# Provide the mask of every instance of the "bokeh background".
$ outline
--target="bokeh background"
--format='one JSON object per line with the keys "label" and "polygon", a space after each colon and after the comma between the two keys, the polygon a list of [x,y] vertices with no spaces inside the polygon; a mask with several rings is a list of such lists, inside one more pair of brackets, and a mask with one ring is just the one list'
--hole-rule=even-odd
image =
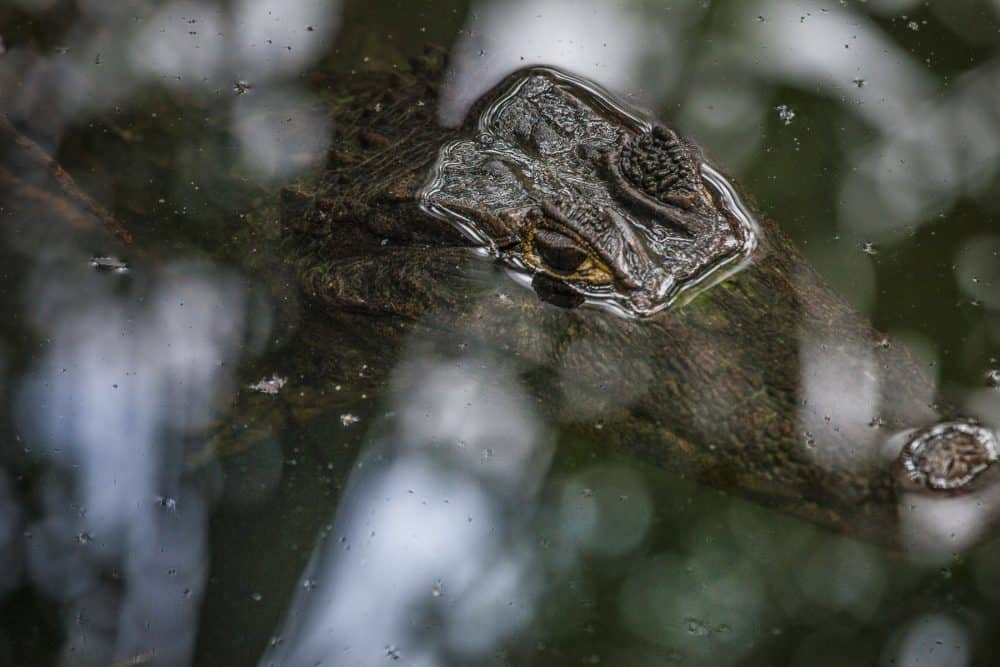
{"label": "bokeh background", "polygon": [[[990,665],[1000,646],[1000,543],[967,526],[975,508],[953,506],[936,520],[932,543],[897,554],[839,536],[637,463],[546,419],[519,389],[521,380],[501,354],[461,343],[413,340],[378,391],[367,381],[380,357],[362,329],[314,330],[293,286],[261,281],[256,271],[282,262],[273,204],[278,189],[314,174],[338,134],[328,110],[339,94],[331,78],[402,68],[429,43],[452,55],[437,118],[454,126],[478,96],[516,67],[547,63],[589,78],[693,137],[754,207],[794,238],[811,264],[862,314],[917,354],[946,397],[991,426],[1000,426],[1000,3],[996,0],[553,0],[411,1],[365,0],[137,0],[5,0],[0,8],[0,113],[56,157],[84,189],[116,214],[155,258],[128,257],[128,271],[95,272],[90,257],[119,251],[111,243],[0,213],[0,664],[124,665],[564,665]],[[850,411],[870,392],[807,340],[800,350],[818,391]],[[326,340],[320,387],[284,370],[304,339]],[[325,410],[303,419],[316,393]]]}

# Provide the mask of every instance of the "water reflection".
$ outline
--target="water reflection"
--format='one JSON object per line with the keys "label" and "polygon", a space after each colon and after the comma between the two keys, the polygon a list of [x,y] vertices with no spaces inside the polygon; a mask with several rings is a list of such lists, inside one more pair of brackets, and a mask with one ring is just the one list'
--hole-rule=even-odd
{"label": "water reflection", "polygon": [[[879,453],[876,443],[882,437],[877,428],[884,406],[880,405],[880,379],[873,350],[849,341],[839,340],[833,337],[818,340],[805,334],[800,344],[802,369],[800,418],[803,429],[802,441],[807,450],[820,465],[859,471],[869,469],[878,461]],[[832,451],[830,447],[842,447],[844,451]]]}
{"label": "water reflection", "polygon": [[207,571],[206,531],[209,508],[214,494],[210,478],[185,471],[184,456],[198,441],[233,391],[233,370],[248,341],[260,338],[259,323],[248,319],[248,292],[236,277],[202,265],[174,264],[147,276],[97,272],[82,258],[73,264],[45,264],[36,279],[29,314],[48,341],[43,357],[25,380],[19,396],[19,424],[25,435],[25,454],[47,468],[41,483],[41,513],[26,530],[29,579],[36,589],[62,604],[66,617],[63,665],[104,665],[140,657],[144,664],[180,665],[190,661],[198,625],[198,611]]}
{"label": "water reflection", "polygon": [[967,626],[951,615],[943,614],[930,614],[925,616],[915,619],[904,628],[890,647],[882,655],[881,665],[898,665],[902,667],[914,667],[928,665],[938,666],[960,667],[970,663],[972,638]]}
{"label": "water reflection", "polygon": [[506,2],[482,2],[473,9],[470,22],[452,57],[453,68],[439,108],[439,117],[445,125],[458,125],[474,101],[512,71],[533,64],[552,66],[583,76],[612,90],[643,91],[638,102],[647,102],[668,91],[681,74],[677,67],[660,68],[655,79],[640,81],[641,66],[647,59],[675,63],[677,35],[705,9],[700,3],[688,3],[672,10],[670,22],[647,22],[640,11],[626,6],[614,6],[594,0],[575,2],[560,0],[544,3],[517,0]]}
{"label": "water reflection", "polygon": [[552,450],[548,438],[514,376],[497,359],[469,354],[456,359],[420,357],[397,371],[389,431],[375,438],[357,464],[334,521],[303,576],[283,628],[262,661],[263,665],[370,664],[399,659],[413,665],[435,665],[481,659],[532,620],[541,585],[537,548],[527,530]]}
{"label": "water reflection", "polygon": [[222,9],[209,4],[190,1],[168,3],[158,8],[155,13],[148,17],[132,36],[128,48],[132,65],[138,73],[156,76],[169,86],[187,87],[217,83],[217,78],[225,73],[227,54],[225,40],[220,37],[229,27]]}
{"label": "water reflection", "polygon": [[[518,376],[489,354],[448,359],[420,352],[399,373],[386,428],[374,433],[333,526],[319,547],[265,663],[476,662],[505,646],[530,642],[538,625],[566,646],[597,645],[577,658],[636,664],[767,660],[788,650],[795,664],[849,664],[966,664],[972,660],[976,620],[926,609],[963,596],[990,614],[977,594],[996,600],[995,545],[973,555],[974,586],[914,584],[925,574],[855,543],[824,536],[743,504],[685,490],[662,500],[633,468],[594,460],[565,475],[549,470],[549,427],[522,393]],[[952,359],[980,366],[1000,343],[996,296],[996,241],[980,208],[974,236],[937,217],[964,201],[995,209],[996,164],[1000,161],[993,26],[978,2],[939,3],[923,9],[913,0],[870,0],[866,3],[755,2],[618,5],[514,1],[473,3],[453,56],[442,121],[458,122],[473,99],[511,70],[534,61],[557,65],[590,77],[677,122],[727,168],[746,180],[775,181],[774,192],[757,195],[789,229],[799,223],[790,197],[806,192],[803,237],[831,236],[838,230],[859,238],[805,249],[857,305],[924,338],[944,367],[934,373],[966,410],[996,428],[1000,394],[989,388],[960,386]],[[213,480],[185,473],[183,459],[232,387],[231,370],[248,333],[238,333],[247,308],[240,282],[211,268],[176,265],[152,276],[76,273],[68,263],[25,288],[38,330],[51,337],[22,392],[0,391],[18,397],[28,456],[49,469],[39,486],[40,516],[27,516],[12,474],[0,473],[0,594],[23,583],[25,553],[32,585],[66,605],[66,665],[156,655],[163,664],[187,663],[206,572],[206,521],[216,490]],[[261,180],[281,183],[313,162],[334,135],[318,99],[303,87],[298,74],[339,43],[340,2],[176,2],[139,5],[77,1],[78,20],[36,45],[6,33],[0,42],[0,108],[53,147],[68,130],[117,105],[143,104],[147,84],[218,100],[242,168]],[[802,334],[803,444],[827,429],[849,432],[857,448],[882,440],[879,351]],[[899,504],[907,558],[938,567],[970,547],[992,525],[1000,499],[988,493],[948,499],[909,494]],[[270,502],[283,477],[282,443],[271,439],[254,449],[249,470],[226,481],[225,498],[254,509]],[[176,204],[189,196],[192,172],[225,173],[231,162],[208,156],[198,132],[170,139],[184,146]],[[913,10],[944,20],[927,49],[899,37]],[[800,152],[791,169],[774,164],[775,145],[819,135],[829,153]],[[609,380],[611,412],[625,411],[646,381],[625,373]],[[940,299],[914,288],[893,304],[884,289],[892,278],[943,290]],[[920,226],[937,232],[919,257],[896,253]],[[956,299],[984,306],[967,318],[938,308],[954,282]],[[392,49],[390,36],[373,33],[357,39],[377,61]],[[556,368],[568,398],[583,392],[569,367]],[[15,0],[35,12],[55,5],[48,0]],[[879,256],[863,255],[860,240],[878,241]],[[781,104],[797,112],[786,126],[774,111]],[[812,96],[824,104],[822,113],[799,105]],[[955,36],[986,51],[949,46]],[[583,410],[569,418],[591,422],[596,415]],[[200,180],[202,196],[223,198]],[[614,600],[598,613],[593,598]]]}
{"label": "water reflection", "polygon": [[315,0],[295,0],[278,3],[267,0],[243,0],[228,8],[224,3],[180,0],[137,7],[93,2],[79,3],[81,14],[57,49],[47,52],[21,47],[12,49],[0,62],[0,91],[18,91],[0,97],[0,112],[28,127],[49,146],[57,146],[67,126],[110,108],[118,112],[151,80],[181,94],[213,93],[217,105],[232,102],[234,84],[240,86],[238,92],[263,89],[265,98],[251,102],[236,99],[231,127],[243,150],[243,165],[254,176],[265,179],[284,178],[300,172],[328,147],[330,133],[323,113],[298,77],[328,47],[339,23],[340,3]]}
{"label": "water reflection", "polygon": [[326,110],[293,86],[240,96],[233,106],[232,128],[240,146],[243,164],[254,174],[263,178],[282,181],[307,168],[320,164],[331,137],[330,124]]}

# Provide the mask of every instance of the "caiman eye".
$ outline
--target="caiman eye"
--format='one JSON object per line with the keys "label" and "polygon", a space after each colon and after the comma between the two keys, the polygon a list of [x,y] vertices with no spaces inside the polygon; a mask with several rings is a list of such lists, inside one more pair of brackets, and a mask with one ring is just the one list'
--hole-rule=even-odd
{"label": "caiman eye", "polygon": [[533,246],[535,251],[551,270],[561,273],[570,274],[576,271],[589,257],[588,253],[573,239],[561,233],[547,229],[540,228],[535,230],[533,237]]}

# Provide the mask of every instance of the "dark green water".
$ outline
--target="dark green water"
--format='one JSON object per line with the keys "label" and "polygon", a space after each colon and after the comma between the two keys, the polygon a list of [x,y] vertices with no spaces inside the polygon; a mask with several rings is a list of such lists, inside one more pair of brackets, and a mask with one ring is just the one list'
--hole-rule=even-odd
{"label": "dark green water", "polygon": [[[827,280],[878,327],[913,348],[950,401],[995,428],[1000,425],[1000,394],[985,378],[1000,362],[1000,198],[1000,4],[983,0],[942,1],[716,2],[342,2],[317,0],[130,3],[5,0],[0,8],[0,111],[59,160],[79,184],[129,226],[144,254],[127,250],[128,273],[97,273],[86,261],[94,254],[124,252],[110,243],[4,217],[0,200],[0,420],[0,664],[406,665],[991,665],[1000,646],[1000,544],[982,535],[973,510],[942,518],[929,547],[894,555],[647,467],[544,421],[503,359],[460,341],[411,341],[398,367],[377,371],[383,353],[361,326],[319,327],[290,281],[267,279],[283,271],[273,203],[276,190],[307,175],[337,136],[326,109],[336,97],[313,72],[367,73],[402,66],[428,42],[451,49],[452,68],[439,114],[453,123],[476,96],[516,67],[547,63],[589,78],[693,137],[763,215],[776,221]],[[870,391],[865,379],[830,373],[821,389],[855,411]],[[273,375],[288,379],[277,399],[247,387]]]}

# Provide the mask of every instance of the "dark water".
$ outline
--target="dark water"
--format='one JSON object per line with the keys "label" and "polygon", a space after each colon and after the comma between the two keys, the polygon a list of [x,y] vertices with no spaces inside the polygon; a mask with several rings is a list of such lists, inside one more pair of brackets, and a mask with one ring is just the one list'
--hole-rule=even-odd
{"label": "dark water", "polygon": [[[896,555],[649,468],[544,419],[501,354],[453,341],[411,340],[390,369],[361,323],[331,328],[316,324],[284,264],[273,201],[280,187],[308,176],[337,135],[327,109],[338,97],[310,72],[384,72],[433,42],[451,50],[452,68],[438,116],[455,123],[472,100],[514,68],[539,62],[588,77],[695,138],[762,214],[775,220],[830,283],[877,326],[914,349],[948,399],[994,428],[1000,420],[1000,392],[985,379],[1000,363],[1000,236],[997,189],[1000,139],[1000,4],[986,0],[777,2],[360,2],[328,0],[104,3],[93,0],[5,0],[0,10],[0,111],[60,161],[82,187],[128,225],[142,251],[32,221],[0,216],[0,333],[0,664],[331,665],[993,664],[1000,607],[1000,544],[984,539],[969,507],[926,529],[933,545]],[[802,355],[814,355],[824,392],[846,411],[863,411],[872,389],[803,343]],[[96,253],[125,257],[128,272],[97,272],[87,260]],[[277,397],[249,388],[271,378]]]}

